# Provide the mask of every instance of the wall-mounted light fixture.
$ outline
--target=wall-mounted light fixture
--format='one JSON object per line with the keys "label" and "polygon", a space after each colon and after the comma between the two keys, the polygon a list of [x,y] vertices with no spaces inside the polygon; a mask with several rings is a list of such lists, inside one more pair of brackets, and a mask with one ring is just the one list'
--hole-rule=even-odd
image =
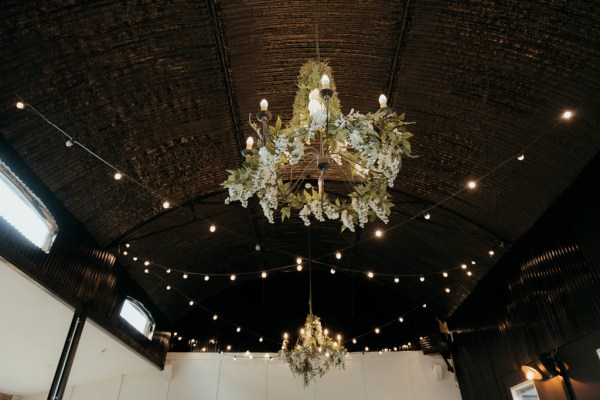
{"label": "wall-mounted light fixture", "polygon": [[522,366],[521,367],[521,368],[527,379],[531,381],[534,380],[539,380],[543,379],[542,375],[541,374],[536,368],[526,365]]}
{"label": "wall-mounted light fixture", "polygon": [[538,357],[538,359],[533,361],[530,365],[525,365],[521,367],[522,370],[528,380],[541,380],[547,378],[552,378],[561,374],[558,369],[556,355],[549,353],[541,353]]}

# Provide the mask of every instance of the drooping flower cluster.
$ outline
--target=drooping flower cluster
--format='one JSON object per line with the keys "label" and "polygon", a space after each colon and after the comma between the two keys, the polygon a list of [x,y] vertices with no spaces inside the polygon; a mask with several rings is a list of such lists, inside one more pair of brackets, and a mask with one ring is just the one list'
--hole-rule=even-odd
{"label": "drooping flower cluster", "polygon": [[[222,185],[228,189],[229,196],[225,202],[240,201],[243,207],[247,207],[249,197],[256,195],[267,219],[274,224],[274,213],[279,210],[282,221],[291,216],[292,210],[296,211],[305,225],[310,225],[311,217],[319,221],[327,219],[341,221],[343,229],[355,230],[356,225],[362,227],[370,220],[377,218],[387,223],[393,205],[387,189],[392,187],[400,170],[402,155],[411,156],[411,148],[409,140],[412,136],[406,126],[412,123],[404,121],[404,114],[398,115],[385,108],[373,113],[363,114],[352,110],[345,116],[339,110],[339,102],[335,94],[329,104],[328,113],[318,90],[320,74],[331,70],[321,63],[309,62],[302,68],[292,122],[288,127],[283,128],[281,119],[277,118],[275,126],[268,126],[267,139],[261,127],[251,123],[259,138],[256,148],[246,155],[242,167],[228,172],[228,178]],[[350,182],[353,190],[346,196],[332,198],[326,191],[319,191],[313,185],[301,183],[308,162],[317,162],[316,153],[322,144],[327,162],[339,167]]]}
{"label": "drooping flower cluster", "polygon": [[325,375],[332,366],[341,369],[345,369],[345,357],[348,351],[341,344],[339,340],[335,341],[323,332],[319,317],[309,314],[303,327],[301,330],[301,334],[295,347],[288,349],[289,342],[287,338],[284,341],[282,349],[279,353],[280,359],[289,364],[292,374],[296,377],[302,377],[304,385],[307,386],[313,381]]}

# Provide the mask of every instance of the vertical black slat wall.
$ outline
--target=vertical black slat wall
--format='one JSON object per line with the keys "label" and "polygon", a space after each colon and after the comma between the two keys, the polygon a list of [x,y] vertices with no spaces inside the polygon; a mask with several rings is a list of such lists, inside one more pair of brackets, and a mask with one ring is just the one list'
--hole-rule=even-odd
{"label": "vertical black slat wall", "polygon": [[[37,248],[2,218],[0,218],[0,255],[76,309],[81,310],[85,303],[88,316],[104,329],[138,352],[152,363],[162,368],[168,347],[169,338],[167,319],[152,303],[143,291],[116,262],[114,255],[99,246],[82,226],[72,217],[2,138],[0,136],[0,158],[46,205],[58,224],[58,235],[48,254]],[[119,317],[120,307],[127,295],[131,295],[144,304],[152,314],[157,324],[157,331],[152,341],[148,340],[142,335],[133,329]]]}
{"label": "vertical black slat wall", "polygon": [[[600,198],[596,189],[600,174],[600,157],[596,156],[576,181],[530,230],[480,283],[475,290],[450,319],[449,325],[455,332],[454,355],[463,399],[511,399],[507,383],[508,376],[514,376],[521,366],[535,360],[540,353],[554,350],[579,340],[589,334],[596,335],[600,327]],[[571,360],[569,366],[574,374],[590,366],[577,365],[577,360]],[[595,384],[600,382],[599,373]]]}

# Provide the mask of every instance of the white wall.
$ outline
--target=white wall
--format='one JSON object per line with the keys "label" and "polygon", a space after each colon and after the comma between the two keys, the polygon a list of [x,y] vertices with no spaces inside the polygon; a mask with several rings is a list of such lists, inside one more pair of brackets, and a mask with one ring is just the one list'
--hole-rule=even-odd
{"label": "white wall", "polygon": [[[372,399],[383,400],[401,399],[406,400],[456,400],[461,399],[454,375],[448,372],[440,356],[425,356],[420,352],[408,352],[371,353],[363,354],[353,352],[346,361],[346,369],[342,371],[332,370],[324,377],[305,389],[301,380],[293,377],[287,366],[278,360],[269,361],[265,359],[238,359],[234,361],[231,356],[202,353],[169,353],[166,362],[172,366],[172,373],[155,371],[118,376],[93,383],[68,388],[65,393],[65,400],[255,400],[323,400],[327,399],[362,400]],[[434,380],[433,364],[442,364],[442,380]],[[47,393],[24,397],[23,400],[46,400]]]}

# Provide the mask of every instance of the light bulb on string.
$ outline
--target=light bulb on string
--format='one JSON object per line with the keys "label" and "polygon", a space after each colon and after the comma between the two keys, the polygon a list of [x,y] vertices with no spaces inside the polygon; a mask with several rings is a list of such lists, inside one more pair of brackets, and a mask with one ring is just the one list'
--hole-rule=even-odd
{"label": "light bulb on string", "polygon": [[397,277],[395,277],[394,280],[395,283],[399,283],[400,279]]}
{"label": "light bulb on string", "polygon": [[145,274],[149,273],[149,271],[146,267],[146,269],[144,269],[144,273],[147,273]]}
{"label": "light bulb on string", "polygon": [[260,337],[259,339],[259,343],[260,341],[262,343],[264,339],[262,338],[264,337]]}
{"label": "light bulb on string", "polygon": [[297,257],[296,262],[296,263],[300,265],[301,263],[302,265],[302,259],[301,257]]}
{"label": "light bulb on string", "polygon": [[139,258],[135,256],[131,259],[133,259],[133,261],[137,261],[138,259]]}
{"label": "light bulb on string", "polygon": [[216,231],[216,227],[215,225],[211,225],[209,228],[209,230],[212,234],[213,233]]}
{"label": "light bulb on string", "polygon": [[472,266],[473,265],[476,265],[476,261],[472,260],[474,261],[471,261]]}
{"label": "light bulb on string", "polygon": [[356,344],[357,343],[357,339],[353,338],[352,341],[353,344]]}
{"label": "light bulb on string", "polygon": [[422,282],[426,281],[425,280],[425,277],[423,276],[422,276],[418,279]]}
{"label": "light bulb on string", "polygon": [[130,248],[130,244],[128,243],[126,243],[125,246],[126,248]]}
{"label": "light bulb on string", "polygon": [[442,274],[444,278],[447,278],[448,277],[448,273],[447,272],[443,272],[443,274]]}
{"label": "light bulb on string", "polygon": [[144,264],[145,266],[149,266],[150,264],[150,262],[149,261],[145,261]]}
{"label": "light bulb on string", "polygon": [[236,332],[239,333],[241,332],[241,327],[238,326],[236,329]]}
{"label": "light bulb on string", "polygon": [[263,279],[267,277],[267,272],[265,271],[264,270],[261,274],[261,276]]}
{"label": "light bulb on string", "polygon": [[470,189],[475,189],[477,186],[477,182],[475,180],[471,180],[467,182],[467,187]]}
{"label": "light bulb on string", "polygon": [[574,114],[570,111],[569,110],[565,111],[562,115],[562,118],[566,120],[572,119],[571,118],[573,115]]}
{"label": "light bulb on string", "polygon": [[166,288],[166,290],[171,290],[171,286],[169,285],[167,285]]}
{"label": "light bulb on string", "polygon": [[465,264],[461,264],[461,268],[464,270],[467,269],[467,265]]}
{"label": "light bulb on string", "polygon": [[494,256],[495,252],[492,250],[491,249],[488,253],[488,254],[490,257]]}
{"label": "light bulb on string", "polygon": [[472,272],[471,271],[467,271],[467,275],[470,276],[472,276]]}
{"label": "light bulb on string", "polygon": [[233,273],[230,277],[231,282],[232,281],[235,281],[236,279],[236,275],[234,274]]}
{"label": "light bulb on string", "polygon": [[218,315],[214,314],[216,315],[213,315],[213,320],[215,320],[215,322],[218,318]]}
{"label": "light bulb on string", "polygon": [[205,281],[209,281],[210,280],[210,276],[209,275],[205,275],[204,279]]}
{"label": "light bulb on string", "polygon": [[342,257],[342,253],[338,251],[335,255],[336,259],[340,260]]}
{"label": "light bulb on string", "polygon": [[398,319],[400,323],[403,323],[404,322],[404,318],[403,317],[399,317],[399,319]]}
{"label": "light bulb on string", "polygon": [[375,328],[374,332],[377,334],[381,333],[380,332],[380,329],[379,328]]}
{"label": "light bulb on string", "polygon": [[123,255],[128,255],[128,252],[127,251],[123,251]]}
{"label": "light bulb on string", "polygon": [[332,275],[336,273],[336,271],[333,267],[332,269],[331,267],[330,272]]}
{"label": "light bulb on string", "polygon": [[171,269],[169,267],[166,271],[167,274],[170,274],[171,273]]}
{"label": "light bulb on string", "polygon": [[445,291],[446,293],[450,293],[450,288],[446,288]]}
{"label": "light bulb on string", "polygon": [[375,235],[377,238],[381,238],[383,236],[383,232],[379,229],[375,231]]}
{"label": "light bulb on string", "polygon": [[423,215],[423,218],[426,220],[430,220],[431,216],[431,214],[427,212],[426,211]]}
{"label": "light bulb on string", "polygon": [[525,156],[524,154],[520,154],[517,158],[518,161],[523,161],[525,157]]}
{"label": "light bulb on string", "polygon": [[183,279],[187,279],[188,278],[188,274],[186,273],[185,273],[182,275]]}
{"label": "light bulb on string", "polygon": [[25,108],[25,104],[22,102],[20,101],[16,103],[16,107],[19,109],[23,109]]}
{"label": "light bulb on string", "polygon": [[123,176],[120,172],[116,172],[114,175],[114,179],[117,180],[121,180]]}
{"label": "light bulb on string", "polygon": [[167,209],[171,207],[169,206],[171,206],[169,201],[164,201],[162,205],[164,209]]}
{"label": "light bulb on string", "polygon": [[302,271],[303,267],[300,263],[299,265],[297,265],[296,269],[298,270],[296,271],[300,271],[298,272]]}
{"label": "light bulb on string", "polygon": [[425,302],[422,306],[422,308],[426,308],[427,306],[427,305]]}
{"label": "light bulb on string", "polygon": [[193,306],[194,305],[194,301],[192,300],[190,300],[189,303],[190,306]]}
{"label": "light bulb on string", "polygon": [[73,141],[70,139],[69,139],[65,142],[65,146],[69,148],[73,146]]}

